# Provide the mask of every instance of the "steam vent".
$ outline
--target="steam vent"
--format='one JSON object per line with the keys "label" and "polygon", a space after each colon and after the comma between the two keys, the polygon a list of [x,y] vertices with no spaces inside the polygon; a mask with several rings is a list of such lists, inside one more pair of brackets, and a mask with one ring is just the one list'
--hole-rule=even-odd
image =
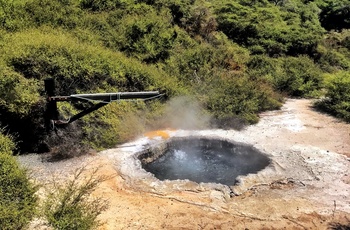
{"label": "steam vent", "polygon": [[159,148],[149,149],[138,157],[142,163],[142,167],[147,171],[153,174],[160,180],[168,180],[187,179],[199,183],[218,183],[230,186],[237,184],[237,177],[247,175],[252,173],[256,173],[269,165],[270,161],[268,157],[253,147],[246,144],[223,140],[210,138],[202,138],[191,137],[187,138],[176,138],[168,141],[163,148]]}

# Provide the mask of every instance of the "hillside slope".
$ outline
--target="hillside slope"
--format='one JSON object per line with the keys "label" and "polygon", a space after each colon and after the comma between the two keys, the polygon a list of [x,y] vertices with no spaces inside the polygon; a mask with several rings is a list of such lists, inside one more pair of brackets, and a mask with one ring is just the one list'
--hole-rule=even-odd
{"label": "hillside slope", "polygon": [[[198,115],[209,114],[212,118],[211,124],[228,129],[239,123],[249,124],[258,122],[258,112],[279,108],[283,101],[283,96],[318,97],[326,94],[328,100],[320,107],[348,120],[349,112],[347,98],[350,93],[342,89],[349,85],[350,52],[347,10],[350,1],[317,0],[313,1],[293,0],[288,1],[248,0],[231,1],[199,0],[189,2],[180,0],[146,0],[106,0],[102,1],[88,0],[0,0],[0,124],[17,137],[20,152],[46,152],[63,143],[56,151],[57,155],[68,155],[69,146],[80,143],[75,149],[76,153],[85,152],[86,148],[103,149],[125,141],[149,129],[169,127],[167,122],[156,122],[163,119],[166,109],[165,103],[170,99],[179,96],[188,96],[203,108]],[[43,80],[47,78],[55,78],[57,85],[57,95],[85,93],[158,90],[165,95],[160,101],[147,102],[111,104],[65,129],[58,130],[61,135],[47,135],[42,117],[45,109],[45,96]],[[62,103],[59,107],[62,118],[66,119],[89,105],[76,103]]]}

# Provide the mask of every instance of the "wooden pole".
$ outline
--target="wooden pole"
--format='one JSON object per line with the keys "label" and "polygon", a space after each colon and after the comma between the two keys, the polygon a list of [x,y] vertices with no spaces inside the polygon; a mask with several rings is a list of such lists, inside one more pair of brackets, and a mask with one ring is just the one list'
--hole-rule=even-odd
{"label": "wooden pole", "polygon": [[52,130],[53,126],[52,121],[58,120],[59,112],[58,114],[57,106],[57,102],[54,100],[50,100],[50,98],[55,96],[55,84],[54,79],[50,78],[44,80],[45,86],[45,90],[47,95],[47,99],[46,108],[44,115],[45,125],[47,132],[50,132]]}

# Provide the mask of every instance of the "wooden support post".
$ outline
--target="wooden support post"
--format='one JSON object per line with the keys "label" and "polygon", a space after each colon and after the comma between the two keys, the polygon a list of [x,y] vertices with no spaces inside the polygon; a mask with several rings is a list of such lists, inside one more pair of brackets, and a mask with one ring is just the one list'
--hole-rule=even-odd
{"label": "wooden support post", "polygon": [[45,89],[47,96],[47,100],[45,113],[44,115],[45,125],[47,132],[48,132],[52,131],[53,127],[52,121],[57,120],[59,115],[57,108],[57,102],[53,100],[50,98],[55,96],[55,84],[54,79],[50,78],[44,80],[45,85]]}

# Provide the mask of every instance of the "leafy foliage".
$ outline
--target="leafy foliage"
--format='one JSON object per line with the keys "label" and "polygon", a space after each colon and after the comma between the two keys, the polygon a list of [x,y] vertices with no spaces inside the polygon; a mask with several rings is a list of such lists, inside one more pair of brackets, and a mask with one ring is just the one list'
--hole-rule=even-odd
{"label": "leafy foliage", "polygon": [[318,4],[321,10],[322,10],[320,14],[320,21],[323,27],[328,30],[336,30],[340,31],[343,29],[349,29],[350,27],[350,1],[346,0],[325,0],[321,1],[316,1]]}
{"label": "leafy foliage", "polygon": [[288,1],[288,4],[279,4],[275,5],[266,1],[256,1],[254,2],[241,0],[237,2],[227,1],[221,4],[217,1],[216,10],[218,24],[218,28],[224,32],[227,36],[238,43],[248,47],[252,52],[257,54],[266,53],[272,56],[284,54],[311,54],[321,39],[323,31],[318,20],[317,13],[317,8],[315,4],[311,2],[307,4],[302,4],[298,1]]}
{"label": "leafy foliage", "polygon": [[28,0],[24,6],[24,11],[31,23],[30,26],[39,26],[47,24],[51,25],[55,27],[61,27],[69,29],[72,29],[78,26],[80,22],[80,18],[82,14],[81,10],[78,8],[76,3],[72,0],[59,0],[55,1],[45,0]]}
{"label": "leafy foliage", "polygon": [[274,58],[270,58],[263,56],[256,56],[251,59],[248,65],[249,67],[249,74],[269,81],[273,85],[275,89],[290,96],[314,97],[318,95],[323,86],[323,79],[322,72],[318,66],[309,58],[305,56],[296,57]]}
{"label": "leafy foliage", "polygon": [[80,6],[84,9],[88,9],[95,12],[96,11],[109,11],[114,10],[122,6],[125,1],[120,0],[122,1],[116,0],[118,1],[112,0],[84,0],[80,1]]}
{"label": "leafy foliage", "polygon": [[23,28],[28,25],[26,22],[26,17],[27,16],[23,15],[24,1],[18,0],[0,0],[0,28],[3,29],[10,31],[16,31]]}
{"label": "leafy foliage", "polygon": [[350,72],[340,72],[336,74],[329,77],[326,87],[327,89],[326,98],[320,101],[317,106],[326,111],[336,115],[346,121],[350,122]]}
{"label": "leafy foliage", "polygon": [[15,146],[11,138],[3,134],[1,129],[0,136],[0,207],[0,228],[6,230],[19,229],[23,229],[33,217],[35,215],[36,209],[37,199],[35,195],[36,189],[29,180],[26,171],[20,167],[16,160],[12,155]]}
{"label": "leafy foliage", "polygon": [[3,154],[10,154],[15,148],[16,147],[14,141],[13,143],[13,138],[12,136],[4,135],[4,131],[2,127],[0,130],[0,153]]}
{"label": "leafy foliage", "polygon": [[148,63],[153,63],[158,61],[167,59],[169,56],[169,50],[171,49],[174,39],[176,39],[176,33],[171,24],[171,17],[167,11],[157,11],[153,8],[145,4],[139,4],[134,6],[134,8],[130,10],[129,14],[125,15],[119,20],[115,17],[109,17],[109,23],[112,25],[123,25],[117,27],[117,36],[116,45],[118,49],[124,52],[129,56],[133,56]]}
{"label": "leafy foliage", "polygon": [[0,105],[6,108],[10,112],[18,114],[24,116],[29,113],[28,107],[29,109],[33,105],[38,102],[38,86],[37,82],[36,82],[31,79],[26,79],[20,74],[14,71],[7,67],[0,66]]}
{"label": "leafy foliage", "polygon": [[227,118],[237,117],[242,119],[242,120],[250,123],[254,123],[258,121],[257,112],[266,109],[279,108],[281,100],[272,93],[267,85],[259,85],[257,81],[250,81],[250,79],[246,77],[233,77],[220,80],[214,83],[216,87],[213,90],[212,96],[208,100],[208,108],[214,112],[219,121],[222,120],[227,120]]}
{"label": "leafy foliage", "polygon": [[[245,65],[249,58],[248,52],[240,47],[224,40],[226,36],[218,32],[211,40],[216,46],[213,46],[208,44],[196,43],[191,44],[186,50],[181,47],[177,47],[176,51],[169,60],[165,68],[170,73],[181,76],[181,80],[192,86],[193,92],[214,116],[215,119],[219,121],[231,118],[240,118],[247,123],[256,122],[257,118],[256,113],[260,111],[279,107],[281,101],[278,95],[273,93],[270,86],[258,81],[252,81],[245,74]],[[189,38],[181,37],[185,40]]]}
{"label": "leafy foliage", "polygon": [[349,60],[350,56],[350,51],[348,42],[350,41],[350,34],[349,30],[344,30],[341,32],[331,32],[327,34],[317,50],[316,60],[324,71],[331,73],[341,70],[347,70],[350,68],[350,64]]}

